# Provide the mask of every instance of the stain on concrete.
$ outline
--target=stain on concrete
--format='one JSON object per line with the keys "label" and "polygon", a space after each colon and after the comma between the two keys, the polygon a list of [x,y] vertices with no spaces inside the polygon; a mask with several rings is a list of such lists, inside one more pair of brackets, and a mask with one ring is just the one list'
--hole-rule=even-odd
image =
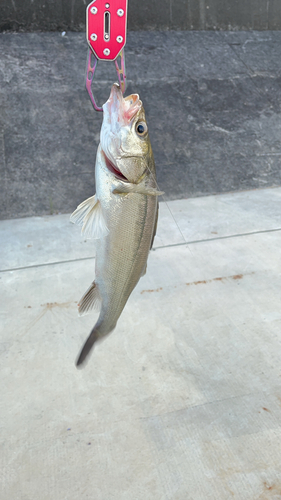
{"label": "stain on concrete", "polygon": [[141,294],[146,293],[158,292],[164,288],[160,287],[156,289],[150,289],[141,291]]}
{"label": "stain on concrete", "polygon": [[258,500],[276,500],[280,498],[281,492],[281,484],[271,483],[264,481],[263,484],[263,488],[264,490],[258,498]]}
{"label": "stain on concrete", "polygon": [[239,280],[243,279],[244,276],[246,276],[254,274],[254,272],[250,273],[248,273],[244,275],[243,274],[239,274],[223,277],[218,277],[207,280],[202,280],[186,283],[187,286],[205,284],[210,283],[216,281],[224,282],[228,280]]}
{"label": "stain on concrete", "polygon": [[[244,275],[243,274],[239,274],[223,277],[218,277],[207,280],[200,280],[192,282],[185,283],[187,287],[188,286],[195,285],[207,284],[216,281],[224,282],[228,280],[239,280],[243,279],[244,276],[246,276],[254,274],[254,272],[250,273],[248,273]],[[164,288],[160,287],[156,289],[151,289],[143,290],[140,292],[141,294],[146,293],[158,292],[162,290]]]}
{"label": "stain on concrete", "polygon": [[[43,309],[28,325],[25,330],[26,334],[35,324],[39,322],[42,318],[48,311],[52,311],[57,308],[66,308],[70,307],[73,303],[77,304],[77,302],[69,301],[70,302],[61,303],[55,302],[51,303],[41,304],[41,307],[43,307]],[[32,306],[28,306],[29,309]]]}
{"label": "stain on concrete", "polygon": [[55,302],[51,303],[41,304],[41,307],[43,307],[47,310],[52,310],[52,309],[57,307],[64,308],[69,307],[72,303],[73,302],[68,302],[62,303]]}

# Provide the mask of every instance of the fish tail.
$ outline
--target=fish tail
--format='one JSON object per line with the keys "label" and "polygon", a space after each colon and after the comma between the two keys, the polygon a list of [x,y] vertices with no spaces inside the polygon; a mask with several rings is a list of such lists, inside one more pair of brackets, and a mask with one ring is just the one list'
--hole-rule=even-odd
{"label": "fish tail", "polygon": [[76,362],[76,366],[78,367],[83,364],[86,358],[90,352],[98,338],[99,338],[99,334],[97,329],[95,325],[87,339],[80,353]]}
{"label": "fish tail", "polygon": [[104,323],[101,315],[97,322],[91,331],[80,353],[76,362],[76,366],[78,367],[83,364],[85,360],[88,356],[96,341],[100,340],[107,335],[112,332],[117,323],[109,325]]}

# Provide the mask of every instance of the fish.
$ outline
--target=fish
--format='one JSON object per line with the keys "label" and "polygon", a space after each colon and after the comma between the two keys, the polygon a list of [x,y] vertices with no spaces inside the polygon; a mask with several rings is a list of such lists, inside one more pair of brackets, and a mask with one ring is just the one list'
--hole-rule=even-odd
{"label": "fish", "polygon": [[95,169],[96,194],[80,204],[70,217],[71,222],[82,226],[82,234],[87,238],[96,239],[95,279],[82,297],[78,305],[79,315],[84,315],[94,307],[100,310],[99,316],[84,345],[76,362],[77,368],[84,363],[95,343],[113,331],[130,295],[140,279],[146,272],[147,260],[156,233],[158,214],[158,198],[163,192],[159,191],[156,179],[155,164],[143,104],[137,93],[124,97],[118,84],[113,84],[109,98],[103,106],[103,120],[100,135],[100,141],[97,151]]}

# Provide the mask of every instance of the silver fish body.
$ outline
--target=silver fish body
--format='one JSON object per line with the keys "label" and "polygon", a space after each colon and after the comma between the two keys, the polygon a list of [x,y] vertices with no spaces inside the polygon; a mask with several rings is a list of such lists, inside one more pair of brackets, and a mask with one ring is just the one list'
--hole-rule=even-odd
{"label": "silver fish body", "polygon": [[[101,142],[98,149],[95,169],[96,195],[80,205],[71,217],[71,221],[83,224],[85,232],[97,238],[96,247],[95,280],[80,301],[79,308],[80,313],[88,312],[96,302],[100,302],[100,313],[97,321],[81,351],[77,361],[77,366],[83,362],[96,341],[108,334],[115,328],[118,319],[131,293],[141,277],[146,271],[147,260],[156,230],[158,207],[158,195],[156,179],[154,159],[147,131],[143,108],[138,96],[134,95],[128,106],[128,98],[124,99],[118,86],[114,85],[111,92],[108,107],[104,106],[104,119],[101,135]],[[135,132],[136,128],[146,132],[139,137]],[[118,128],[114,131],[115,120],[119,121]],[[137,108],[130,115],[131,107]],[[129,110],[129,114],[124,117],[124,113]],[[135,182],[130,182],[130,178]]]}

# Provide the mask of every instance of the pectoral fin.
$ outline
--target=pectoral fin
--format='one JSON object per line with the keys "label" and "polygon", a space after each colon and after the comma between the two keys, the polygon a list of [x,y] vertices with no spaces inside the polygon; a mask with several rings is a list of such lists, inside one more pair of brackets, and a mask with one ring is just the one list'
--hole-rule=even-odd
{"label": "pectoral fin", "polygon": [[113,194],[121,194],[136,193],[145,195],[158,196],[159,196],[165,193],[164,192],[158,191],[155,188],[147,187],[143,184],[124,183],[120,184],[112,190]]}
{"label": "pectoral fin", "polygon": [[100,239],[108,234],[108,230],[102,211],[101,206],[99,201],[95,195],[89,198],[80,204],[70,217],[70,221],[78,225],[82,226],[82,235],[88,238]]}

